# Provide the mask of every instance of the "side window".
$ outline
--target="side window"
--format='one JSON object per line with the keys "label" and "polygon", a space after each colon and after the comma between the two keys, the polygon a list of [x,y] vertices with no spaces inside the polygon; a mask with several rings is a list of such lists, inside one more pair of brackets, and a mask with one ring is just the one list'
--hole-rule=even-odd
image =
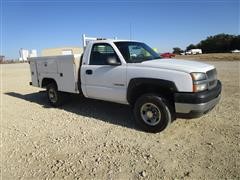
{"label": "side window", "polygon": [[106,60],[109,58],[115,57],[119,62],[119,59],[117,55],[111,45],[104,43],[100,43],[102,44],[95,44],[93,45],[90,57],[90,63],[88,64],[93,65],[107,65]]}

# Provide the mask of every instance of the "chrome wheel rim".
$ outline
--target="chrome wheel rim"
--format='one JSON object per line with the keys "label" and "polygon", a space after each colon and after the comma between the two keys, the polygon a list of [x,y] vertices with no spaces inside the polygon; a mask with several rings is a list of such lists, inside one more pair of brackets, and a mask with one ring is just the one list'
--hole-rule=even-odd
{"label": "chrome wheel rim", "polygon": [[154,126],[160,122],[161,118],[161,112],[160,110],[155,104],[151,103],[147,103],[143,104],[140,110],[141,116],[144,122],[147,124],[151,126]]}
{"label": "chrome wheel rim", "polygon": [[54,89],[50,88],[48,92],[48,95],[51,102],[56,103],[57,101],[57,93]]}

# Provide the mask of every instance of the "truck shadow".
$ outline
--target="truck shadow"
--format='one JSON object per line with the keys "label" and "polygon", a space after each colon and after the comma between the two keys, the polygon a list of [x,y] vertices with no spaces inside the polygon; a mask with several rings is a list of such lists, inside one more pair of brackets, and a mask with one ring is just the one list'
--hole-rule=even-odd
{"label": "truck shadow", "polygon": [[[139,130],[136,126],[134,120],[132,112],[130,107],[128,106],[114,103],[96,100],[88,99],[81,97],[77,95],[69,95],[68,100],[64,105],[58,108],[75,114],[87,117],[92,118],[113,124],[118,125],[129,128]],[[45,108],[53,108],[48,102],[47,96],[44,90],[39,92],[27,94],[22,94],[14,92],[8,92],[4,94],[34,103],[36,103],[40,105]]]}

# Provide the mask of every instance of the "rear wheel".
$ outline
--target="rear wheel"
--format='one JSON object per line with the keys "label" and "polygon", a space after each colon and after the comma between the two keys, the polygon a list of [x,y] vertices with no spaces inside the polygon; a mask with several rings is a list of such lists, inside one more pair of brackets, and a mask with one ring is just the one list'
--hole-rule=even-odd
{"label": "rear wheel", "polygon": [[166,98],[158,96],[159,95],[149,94],[145,94],[147,95],[142,95],[136,102],[134,108],[134,115],[136,120],[139,125],[144,131],[156,133],[161,131],[165,129],[171,122],[173,118],[172,117],[171,108],[170,104]]}
{"label": "rear wheel", "polygon": [[47,86],[47,91],[48,99],[50,104],[55,107],[60,106],[62,105],[64,98],[64,96],[62,92],[59,92],[55,83],[52,83]]}

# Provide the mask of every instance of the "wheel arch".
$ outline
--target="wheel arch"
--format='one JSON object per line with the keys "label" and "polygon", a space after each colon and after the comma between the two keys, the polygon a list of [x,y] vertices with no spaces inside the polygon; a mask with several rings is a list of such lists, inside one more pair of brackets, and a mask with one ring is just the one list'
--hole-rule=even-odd
{"label": "wheel arch", "polygon": [[44,88],[45,88],[50,84],[54,83],[58,89],[57,82],[52,78],[43,78],[42,80],[41,87]]}
{"label": "wheel arch", "polygon": [[174,92],[177,92],[178,90],[174,82],[166,80],[161,79],[147,78],[134,78],[129,81],[127,92],[127,102],[128,100],[129,104],[133,104],[136,102],[137,98],[144,94],[149,93],[154,93],[163,95],[171,100],[173,100],[174,96]]}

